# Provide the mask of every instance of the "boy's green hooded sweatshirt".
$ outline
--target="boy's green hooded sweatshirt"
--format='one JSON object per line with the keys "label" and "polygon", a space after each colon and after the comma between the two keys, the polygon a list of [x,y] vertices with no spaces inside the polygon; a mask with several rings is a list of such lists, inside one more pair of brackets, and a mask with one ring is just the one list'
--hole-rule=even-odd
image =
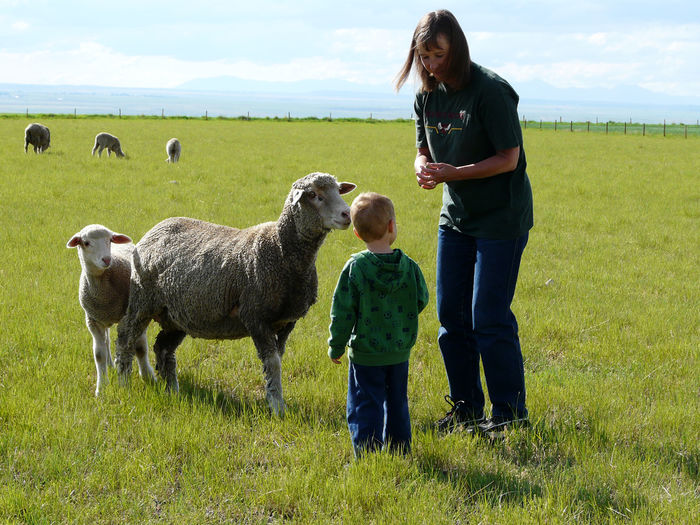
{"label": "boy's green hooded sweatshirt", "polygon": [[418,315],[427,305],[428,293],[424,278],[419,266],[398,248],[389,254],[376,254],[367,250],[352,255],[341,272],[333,297],[328,355],[332,358],[338,358],[344,354],[346,345],[349,347],[348,356],[353,363],[371,366],[392,365],[407,361],[417,337],[418,327]]}

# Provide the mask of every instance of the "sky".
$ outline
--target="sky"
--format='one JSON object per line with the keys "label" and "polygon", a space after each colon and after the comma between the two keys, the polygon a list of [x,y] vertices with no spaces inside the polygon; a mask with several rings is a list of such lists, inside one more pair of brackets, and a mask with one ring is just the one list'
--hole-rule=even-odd
{"label": "sky", "polygon": [[700,3],[696,0],[580,0],[568,1],[540,0],[465,0],[433,3],[411,1],[358,0],[337,2],[333,0],[149,1],[0,0],[0,83],[54,85],[78,85],[170,89],[197,80],[222,77],[271,82],[314,81],[341,81],[391,92],[394,78],[407,56],[413,31],[420,17],[431,9],[447,8],[454,13],[466,34],[473,60],[499,73],[519,90],[582,89],[603,94],[632,88],[650,91],[663,103],[681,99],[700,104]]}

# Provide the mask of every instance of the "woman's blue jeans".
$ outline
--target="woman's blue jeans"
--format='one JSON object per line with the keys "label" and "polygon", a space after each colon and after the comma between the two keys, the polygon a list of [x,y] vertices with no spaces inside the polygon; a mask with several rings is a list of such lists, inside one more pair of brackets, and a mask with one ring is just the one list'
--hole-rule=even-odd
{"label": "woman's blue jeans", "polygon": [[480,375],[480,359],[483,364],[484,374],[492,407],[492,417],[516,418],[527,417],[524,369],[516,318],[511,309],[522,254],[527,243],[528,235],[511,240],[482,239],[466,235],[442,225],[439,230],[437,254],[437,311],[440,324],[438,339],[448,378],[450,393],[453,401],[463,401],[467,410],[477,417],[482,416],[485,402]]}

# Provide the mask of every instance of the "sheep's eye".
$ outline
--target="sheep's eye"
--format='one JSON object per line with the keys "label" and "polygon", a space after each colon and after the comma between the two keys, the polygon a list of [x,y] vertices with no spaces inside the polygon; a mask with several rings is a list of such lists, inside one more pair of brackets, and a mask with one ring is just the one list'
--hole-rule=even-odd
{"label": "sheep's eye", "polygon": [[90,242],[88,241],[84,241],[83,244],[85,247],[89,247],[90,246]]}
{"label": "sheep's eye", "polygon": [[309,196],[311,199],[316,198],[316,193],[312,191],[309,194]]}
{"label": "sheep's eye", "polygon": [[322,196],[320,194],[318,197],[319,202],[322,202],[324,200]]}

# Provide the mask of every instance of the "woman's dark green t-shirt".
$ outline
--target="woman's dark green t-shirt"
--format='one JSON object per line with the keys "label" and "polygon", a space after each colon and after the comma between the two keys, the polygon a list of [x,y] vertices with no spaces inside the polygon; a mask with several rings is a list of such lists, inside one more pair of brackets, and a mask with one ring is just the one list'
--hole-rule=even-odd
{"label": "woman's dark green t-shirt", "polygon": [[506,81],[488,69],[472,63],[470,82],[464,89],[453,91],[441,83],[433,92],[417,92],[415,103],[416,123],[416,147],[429,149],[433,161],[459,166],[476,163],[494,155],[498,151],[520,146],[520,155],[516,170],[483,179],[443,183],[443,204],[439,223],[475,237],[501,239],[514,239],[527,233],[533,224],[532,192],[526,170],[526,160],[517,108],[519,96]]}

